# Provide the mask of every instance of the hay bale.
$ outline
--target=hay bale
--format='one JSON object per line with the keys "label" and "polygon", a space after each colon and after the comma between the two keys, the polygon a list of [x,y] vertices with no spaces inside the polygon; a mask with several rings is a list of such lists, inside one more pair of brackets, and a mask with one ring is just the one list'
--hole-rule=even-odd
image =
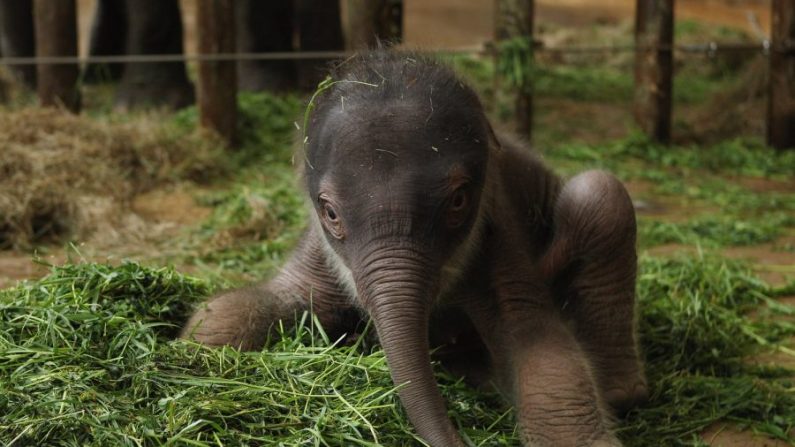
{"label": "hay bale", "polygon": [[18,111],[0,111],[0,248],[24,248],[34,243],[59,241],[67,237],[83,238],[98,228],[117,225],[125,221],[133,196],[164,183],[184,179],[197,180],[218,175],[223,169],[223,144],[211,136],[192,133],[163,121],[162,116],[150,115],[129,122],[117,123],[76,116],[54,109],[29,108]]}

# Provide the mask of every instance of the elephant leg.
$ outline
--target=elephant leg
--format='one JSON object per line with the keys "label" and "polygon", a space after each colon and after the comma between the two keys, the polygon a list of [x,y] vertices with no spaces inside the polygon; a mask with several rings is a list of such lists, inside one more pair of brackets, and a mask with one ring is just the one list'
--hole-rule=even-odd
{"label": "elephant leg", "polygon": [[513,378],[513,391],[521,436],[525,445],[537,447],[546,446],[621,446],[620,442],[609,431],[609,415],[602,407],[596,382],[591,366],[585,353],[573,335],[559,318],[549,314],[545,324],[537,329],[532,336],[521,341],[512,348]]}
{"label": "elephant leg", "polygon": [[[292,2],[284,1],[238,0],[235,3],[237,21],[236,25],[237,49],[242,53],[275,52],[293,52],[294,6]],[[242,60],[237,62],[238,85],[241,90],[256,91],[268,90],[277,91],[288,90],[295,87],[297,75],[295,60]]]}
{"label": "elephant leg", "polygon": [[222,292],[200,307],[185,325],[181,337],[188,338],[213,346],[228,345],[244,350],[256,350],[262,348],[281,321],[284,327],[290,327],[304,311],[310,311],[317,317],[327,334],[334,340],[353,329],[360,320],[359,312],[353,307],[349,298],[328,273],[324,255],[315,235],[310,232],[304,238],[297,248],[292,258],[279,274],[269,282],[245,288]]}
{"label": "elephant leg", "polygon": [[554,296],[566,315],[574,320],[575,335],[590,359],[603,398],[619,415],[624,413],[647,398],[647,387],[637,348],[635,308],[636,254],[635,244],[636,226],[634,210],[629,196],[622,184],[611,175],[598,171],[588,171],[573,178],[565,185],[556,203],[554,239],[543,261],[544,273],[551,282]]}
{"label": "elephant leg", "polygon": [[432,358],[454,375],[462,377],[469,386],[490,389],[491,371],[490,356],[488,350],[470,319],[463,310],[457,307],[442,307],[433,312],[429,326],[429,332],[430,344],[433,350]]}
{"label": "elephant leg", "polygon": [[[6,57],[31,57],[35,55],[35,42],[32,0],[0,0],[0,54]],[[11,72],[29,88],[36,89],[36,65],[16,65],[10,67]]]}
{"label": "elephant leg", "polygon": [[[127,24],[125,0],[98,0],[96,4],[91,30],[89,46],[89,56],[118,55],[125,53],[125,41]],[[90,63],[86,66],[83,76],[83,81],[87,83],[96,83],[117,81],[121,78],[123,65],[119,64]]]}
{"label": "elephant leg", "polygon": [[[164,106],[175,109],[190,105],[194,100],[194,89],[188,78],[185,63],[181,62],[143,63],[126,63],[115,100],[115,107],[124,110],[150,106],[151,107]],[[182,19],[178,0],[126,0],[127,31],[126,36],[126,53],[130,55],[163,54],[183,54]]]}
{"label": "elephant leg", "polygon": [[[297,0],[296,16],[299,38],[300,51],[342,51],[344,47],[344,40],[342,31],[340,6],[339,2],[322,0]],[[297,66],[299,83],[299,89],[313,91],[317,88],[318,83],[324,79],[327,74],[329,59],[306,59],[298,62]]]}

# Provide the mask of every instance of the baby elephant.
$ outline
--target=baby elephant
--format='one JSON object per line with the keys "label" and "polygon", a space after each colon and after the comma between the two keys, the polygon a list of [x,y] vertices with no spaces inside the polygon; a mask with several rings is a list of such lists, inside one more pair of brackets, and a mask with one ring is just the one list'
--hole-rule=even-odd
{"label": "baby elephant", "polygon": [[[373,320],[395,384],[402,384],[399,397],[419,435],[433,447],[464,446],[450,419],[431,370],[430,346],[458,344],[459,364],[476,363],[512,400],[525,446],[620,446],[609,428],[613,413],[620,414],[646,398],[647,388],[636,345],[634,307],[636,269],[634,206],[621,182],[606,172],[587,171],[563,183],[524,145],[494,134],[476,94],[442,64],[415,54],[378,51],[352,58],[336,68],[328,87],[318,94],[306,132],[303,174],[311,211],[309,227],[286,266],[272,281],[215,296],[189,320],[182,336],[211,345],[231,345],[247,350],[260,349],[277,321],[293,322],[296,314],[312,309],[328,332],[335,335],[353,330],[361,310]],[[470,354],[479,348],[483,357]]]}

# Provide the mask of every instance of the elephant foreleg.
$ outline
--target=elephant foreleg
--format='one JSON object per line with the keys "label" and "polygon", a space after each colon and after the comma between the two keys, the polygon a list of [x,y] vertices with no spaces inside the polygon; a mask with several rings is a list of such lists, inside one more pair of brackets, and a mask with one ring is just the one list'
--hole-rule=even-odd
{"label": "elephant foreleg", "polygon": [[190,338],[205,344],[217,346],[230,345],[245,350],[256,350],[263,346],[279,321],[286,327],[290,327],[303,311],[314,312],[327,334],[335,338],[348,330],[354,329],[359,314],[353,307],[350,300],[339,286],[333,276],[329,274],[324,255],[315,236],[310,232],[304,238],[283,270],[271,281],[245,288],[223,292],[200,307],[187,323],[182,333],[182,338]]}

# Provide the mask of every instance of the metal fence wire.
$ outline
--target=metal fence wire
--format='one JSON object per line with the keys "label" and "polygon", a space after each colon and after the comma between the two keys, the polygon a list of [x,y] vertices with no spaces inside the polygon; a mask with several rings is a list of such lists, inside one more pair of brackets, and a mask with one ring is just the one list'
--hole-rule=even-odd
{"label": "metal fence wire", "polygon": [[[259,60],[292,60],[337,59],[349,57],[357,53],[352,51],[299,51],[295,52],[218,53],[208,54],[189,53],[185,54],[139,54],[117,55],[63,56],[0,57],[0,64],[11,66],[58,64],[131,63],[198,62]],[[651,50],[690,54],[716,55],[722,53],[741,53],[769,55],[773,51],[789,54],[795,53],[795,44],[774,46],[766,39],[757,44],[724,42],[711,42],[652,46],[626,45],[594,45],[548,46],[539,43],[534,51],[542,53],[628,53]],[[455,54],[488,55],[494,54],[493,44],[482,47],[445,48],[432,50],[421,50],[421,52],[440,54]]]}

